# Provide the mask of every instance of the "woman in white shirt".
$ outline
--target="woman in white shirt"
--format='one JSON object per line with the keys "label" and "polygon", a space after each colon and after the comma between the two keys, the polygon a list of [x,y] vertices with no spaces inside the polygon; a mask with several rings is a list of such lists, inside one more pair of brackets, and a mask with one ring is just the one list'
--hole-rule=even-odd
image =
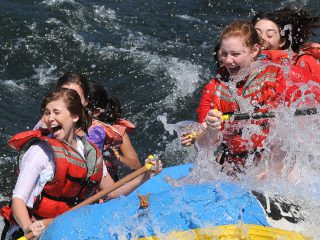
{"label": "woman in white shirt", "polygon": [[[9,141],[9,145],[20,150],[25,143],[32,139],[39,139],[26,152],[21,162],[19,177],[13,192],[12,204],[11,207],[14,218],[17,224],[11,224],[9,230],[6,235],[6,239],[12,239],[12,235],[19,227],[23,230],[22,235],[31,231],[35,236],[39,235],[45,227],[42,221],[36,221],[36,219],[52,218],[63,213],[77,204],[79,199],[86,199],[94,189],[102,190],[108,187],[114,183],[102,161],[101,153],[95,145],[80,137],[76,134],[76,130],[80,128],[86,132],[91,122],[90,118],[81,103],[81,100],[76,91],[69,89],[63,89],[50,93],[43,101],[41,109],[44,115],[43,120],[52,136],[52,138],[41,136],[40,130],[24,132],[16,135]],[[128,194],[145,181],[150,178],[150,173],[146,173],[114,191],[109,194],[107,198],[112,198]],[[21,145],[21,138],[25,142]],[[159,168],[161,171],[161,161]]]}

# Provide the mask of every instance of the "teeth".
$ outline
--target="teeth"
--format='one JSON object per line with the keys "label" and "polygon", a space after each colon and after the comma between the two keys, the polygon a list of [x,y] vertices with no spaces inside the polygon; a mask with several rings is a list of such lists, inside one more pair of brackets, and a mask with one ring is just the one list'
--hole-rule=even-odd
{"label": "teeth", "polygon": [[54,125],[56,126],[51,126],[51,129],[54,131],[56,131],[60,129],[62,127],[59,125]]}

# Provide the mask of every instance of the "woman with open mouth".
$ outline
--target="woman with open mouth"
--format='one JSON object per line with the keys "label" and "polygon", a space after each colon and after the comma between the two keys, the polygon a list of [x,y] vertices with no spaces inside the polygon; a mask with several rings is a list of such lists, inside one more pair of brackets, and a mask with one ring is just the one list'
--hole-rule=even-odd
{"label": "woman with open mouth", "polygon": [[237,121],[222,122],[222,114],[229,113],[254,112],[265,112],[280,107],[288,107],[300,97],[305,97],[304,103],[320,102],[320,93],[319,88],[313,89],[314,93],[314,99],[310,89],[302,92],[299,88],[299,84],[306,86],[310,83],[314,83],[311,77],[306,74],[299,68],[292,66],[287,66],[282,68],[271,63],[265,63],[259,60],[258,56],[261,48],[259,36],[253,25],[248,22],[240,21],[231,24],[224,29],[220,36],[220,47],[219,54],[222,65],[221,74],[209,82],[205,87],[203,91],[198,109],[197,109],[199,121],[206,130],[197,134],[195,139],[201,146],[221,144],[218,156],[217,161],[221,163],[231,163],[235,165],[236,171],[244,171],[246,163],[246,159],[253,157],[253,162],[256,163],[260,161],[264,146],[266,137],[269,132],[269,124],[267,119],[247,121],[246,124],[256,125],[250,133],[243,133],[243,125]]}
{"label": "woman with open mouth", "polygon": [[[128,134],[136,127],[131,122],[122,118],[122,108],[118,99],[108,94],[102,86],[86,79],[83,75],[71,72],[65,72],[58,80],[56,86],[56,90],[65,89],[73,89],[79,94],[82,105],[90,112],[93,119],[92,124],[86,133],[80,129],[78,129],[77,134],[81,136],[86,136],[87,139],[99,146],[100,150],[102,151],[107,168],[114,181],[119,181],[119,176],[123,176],[124,173],[120,172],[119,167],[125,166],[127,170],[135,170],[142,166],[141,165],[139,158],[132,144]],[[42,118],[35,128],[47,128]],[[103,113],[99,113],[99,111],[104,111]]]}
{"label": "woman with open mouth", "polygon": [[[40,220],[53,218],[67,211],[99,190],[106,189],[114,183],[103,162],[101,153],[97,146],[89,142],[83,137],[79,137],[76,131],[81,128],[86,133],[91,123],[91,119],[81,102],[80,95],[73,89],[62,89],[51,93],[43,100],[41,110],[43,114],[43,119],[52,137],[43,136],[40,130],[36,130],[18,133],[9,140],[9,145],[20,152],[26,146],[30,146],[22,158],[17,182],[13,192],[11,207],[4,208],[9,219],[6,219],[7,227],[6,239],[16,239],[31,231],[37,237],[45,228],[45,224]],[[157,174],[162,168],[161,161],[155,161],[155,171],[146,173],[108,194],[108,199],[128,194],[145,181],[150,178],[150,174]]]}

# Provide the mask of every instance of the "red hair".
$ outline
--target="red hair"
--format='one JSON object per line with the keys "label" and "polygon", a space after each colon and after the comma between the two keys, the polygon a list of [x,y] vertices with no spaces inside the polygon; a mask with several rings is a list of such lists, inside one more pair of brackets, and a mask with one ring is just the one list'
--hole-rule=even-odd
{"label": "red hair", "polygon": [[228,38],[233,37],[239,37],[243,38],[245,43],[248,48],[253,48],[256,44],[260,45],[260,40],[259,36],[252,23],[244,21],[239,21],[232,23],[223,29],[220,36],[220,42]]}

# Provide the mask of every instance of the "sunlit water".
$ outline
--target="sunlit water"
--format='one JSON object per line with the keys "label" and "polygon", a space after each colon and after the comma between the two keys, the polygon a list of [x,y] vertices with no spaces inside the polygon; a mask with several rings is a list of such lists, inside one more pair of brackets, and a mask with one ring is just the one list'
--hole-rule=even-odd
{"label": "sunlit water", "polygon": [[[201,90],[214,74],[215,66],[212,55],[220,30],[227,24],[237,19],[250,19],[252,12],[273,9],[291,1],[213,1],[209,0],[151,1],[84,1],[61,0],[13,1],[1,0],[0,5],[0,110],[0,201],[8,201],[16,179],[15,152],[6,147],[6,142],[13,134],[33,127],[39,118],[39,107],[42,99],[54,86],[57,79],[65,71],[79,72],[100,83],[120,99],[124,107],[125,116],[137,124],[137,131],[131,138],[141,160],[150,153],[160,154],[166,166],[189,162],[196,162],[200,165],[206,160],[213,159],[205,155],[198,159],[193,148],[182,149],[175,135],[171,135],[164,127],[158,116],[165,116],[168,122],[175,123],[187,120],[196,121],[195,110],[198,104]],[[317,116],[294,118],[288,116],[274,119],[279,122],[270,136],[270,141],[280,142],[283,149],[289,152],[285,159],[295,159],[299,170],[298,178],[287,184],[285,171],[279,181],[271,175],[257,185],[253,180],[256,172],[247,174],[243,180],[250,188],[261,189],[283,193],[306,205],[308,211],[318,199],[319,147],[319,125]],[[319,4],[317,0],[311,1],[303,1],[314,14],[319,15]],[[309,211],[309,222],[316,225],[320,222],[315,211]],[[267,170],[278,156],[270,156],[270,161],[265,162]],[[218,176],[213,163],[209,176]],[[318,36],[313,41],[320,41]]]}

